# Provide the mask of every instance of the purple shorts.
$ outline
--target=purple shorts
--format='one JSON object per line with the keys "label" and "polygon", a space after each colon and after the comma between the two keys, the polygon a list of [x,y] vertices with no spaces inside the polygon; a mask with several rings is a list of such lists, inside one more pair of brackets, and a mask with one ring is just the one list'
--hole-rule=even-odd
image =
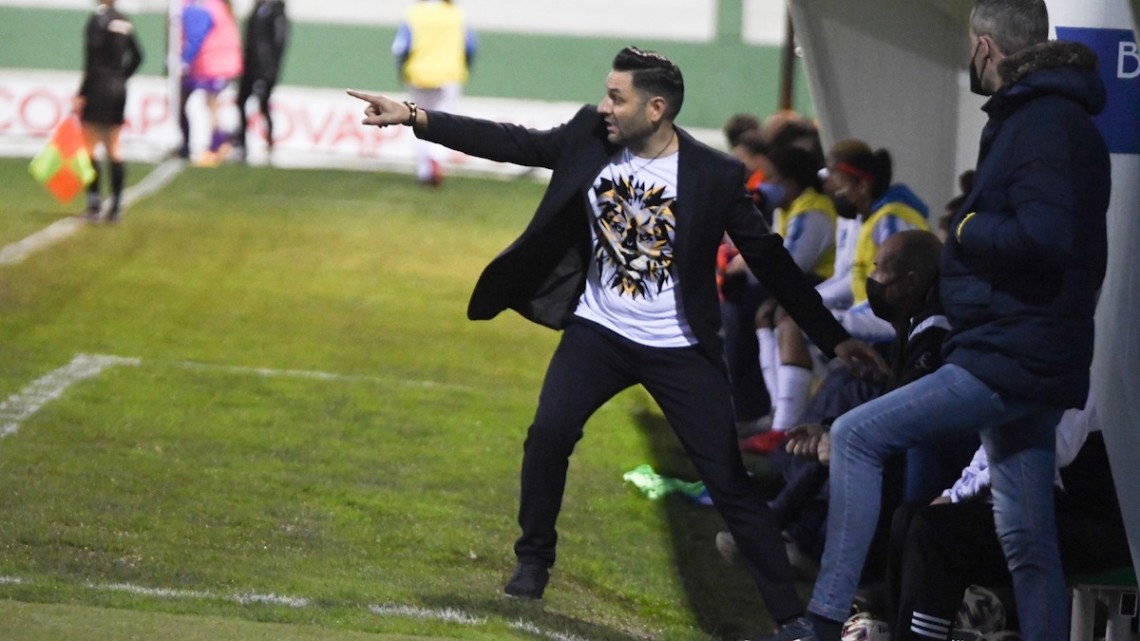
{"label": "purple shorts", "polygon": [[184,92],[188,93],[195,90],[203,90],[209,93],[218,94],[227,86],[231,79],[224,77],[213,77],[185,76],[182,80],[182,88]]}

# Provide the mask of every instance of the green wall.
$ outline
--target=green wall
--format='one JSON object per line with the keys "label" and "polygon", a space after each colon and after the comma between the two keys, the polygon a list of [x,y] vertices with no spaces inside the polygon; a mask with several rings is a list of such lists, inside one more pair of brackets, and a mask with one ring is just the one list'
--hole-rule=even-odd
{"label": "green wall", "polygon": [[[672,57],[680,66],[686,78],[686,101],[679,122],[687,126],[719,128],[731,114],[744,111],[764,115],[778,108],[779,48],[772,46],[751,46],[740,42],[738,23],[727,18],[739,14],[739,0],[724,0],[721,7],[720,33],[714,43],[683,43],[667,41],[588,38],[491,32],[480,32],[480,49],[466,94],[473,96],[597,103],[602,97],[604,80],[614,53],[627,44],[658,50]],[[284,67],[283,84],[335,88],[352,87],[392,92],[400,88],[389,49],[395,30],[388,27],[295,23]],[[77,70],[81,64],[82,31],[87,12],[0,7],[0,69]],[[165,18],[156,14],[132,15],[146,56],[141,73],[160,76],[164,70]],[[802,113],[812,113],[801,66],[797,66],[795,105]]]}

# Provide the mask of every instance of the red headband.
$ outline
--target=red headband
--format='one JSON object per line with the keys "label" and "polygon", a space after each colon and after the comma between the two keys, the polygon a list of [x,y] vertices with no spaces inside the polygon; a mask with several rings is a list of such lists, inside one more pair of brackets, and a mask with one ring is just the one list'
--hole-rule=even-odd
{"label": "red headband", "polygon": [[844,161],[839,161],[835,166],[836,169],[859,179],[874,183],[874,176],[869,172],[856,167]]}

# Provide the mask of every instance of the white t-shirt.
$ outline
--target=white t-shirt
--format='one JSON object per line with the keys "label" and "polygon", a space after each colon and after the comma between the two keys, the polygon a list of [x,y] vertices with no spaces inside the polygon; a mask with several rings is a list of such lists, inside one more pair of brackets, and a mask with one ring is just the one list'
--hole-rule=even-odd
{"label": "white t-shirt", "polygon": [[575,312],[577,316],[595,322],[637,343],[653,347],[684,347],[697,344],[680,305],[677,275],[673,267],[678,153],[651,160],[640,158],[623,149],[599,173],[588,192],[591,209],[591,232],[592,250],[586,285]]}

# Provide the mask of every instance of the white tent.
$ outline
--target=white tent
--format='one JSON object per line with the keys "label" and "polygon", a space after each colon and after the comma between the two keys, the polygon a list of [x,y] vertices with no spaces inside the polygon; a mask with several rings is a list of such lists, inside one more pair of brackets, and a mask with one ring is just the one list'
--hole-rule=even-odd
{"label": "white tent", "polygon": [[[969,54],[967,24],[971,0],[789,0],[789,7],[806,66],[813,101],[826,145],[852,136],[892,151],[897,177],[926,199],[936,214],[955,192],[957,174],[974,166],[979,134],[985,119],[979,108],[984,100],[969,93],[965,71]],[[1047,0],[1054,31],[1120,37],[1119,48],[1101,53],[1101,64],[1117,71],[1109,88],[1109,106],[1120,118],[1106,137],[1113,148],[1113,194],[1109,213],[1110,265],[1097,313],[1097,346],[1093,369],[1093,386],[1129,535],[1133,560],[1140,559],[1140,456],[1140,409],[1132,405],[1140,400],[1140,250],[1140,168],[1140,151],[1133,143],[1140,139],[1140,101],[1135,90],[1140,80],[1140,57],[1136,56],[1135,24],[1140,14],[1140,0]]]}

